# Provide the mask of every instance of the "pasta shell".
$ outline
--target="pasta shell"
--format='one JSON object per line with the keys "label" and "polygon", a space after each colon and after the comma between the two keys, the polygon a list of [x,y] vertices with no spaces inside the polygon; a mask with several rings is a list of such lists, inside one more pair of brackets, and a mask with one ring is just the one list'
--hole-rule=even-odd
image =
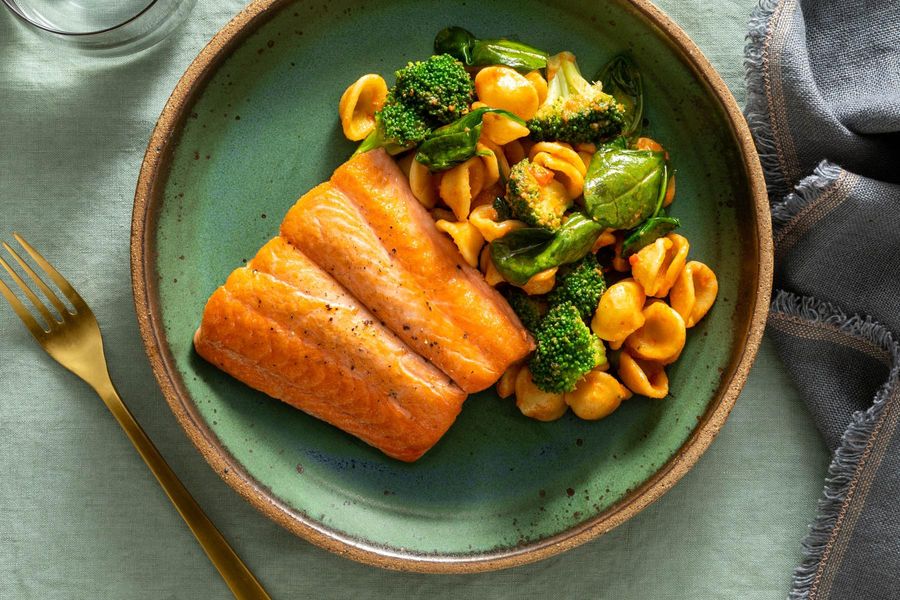
{"label": "pasta shell", "polygon": [[614,253],[611,265],[614,270],[621,273],[627,272],[631,270],[631,266],[628,259],[624,258],[622,255],[622,251],[624,240],[624,236],[622,232],[618,232],[614,234],[615,239],[614,248]]}
{"label": "pasta shell", "polygon": [[[438,196],[438,178],[424,165],[415,160],[410,163],[408,176],[411,190],[413,194],[422,205],[428,209],[434,208],[437,202]],[[411,157],[414,153],[409,153]]]}
{"label": "pasta shell", "polygon": [[654,243],[645,247],[629,258],[634,279],[641,284],[648,296],[659,297],[666,297],[684,267],[689,248],[689,244],[686,238],[677,234],[671,233],[665,237],[657,239]]}
{"label": "pasta shell", "polygon": [[484,181],[484,166],[479,156],[475,156],[443,173],[439,185],[439,194],[441,198],[454,213],[459,221],[466,220],[470,211],[473,198],[481,191]]}
{"label": "pasta shell", "polygon": [[483,116],[483,126],[481,135],[496,145],[502,146],[511,142],[525,137],[529,135],[529,131],[527,127],[505,116],[492,113],[488,113]]}
{"label": "pasta shell", "polygon": [[545,152],[540,152],[534,158],[532,162],[554,172],[554,179],[558,182],[562,184],[565,189],[567,200],[572,200],[583,194],[584,180],[584,176],[580,171],[580,167],[584,166],[579,156],[573,152],[574,157],[578,168],[571,162]]}
{"label": "pasta shell", "polygon": [[616,244],[616,237],[613,229],[606,229],[600,234],[592,247],[591,252],[595,253],[602,248]]}
{"label": "pasta shell", "polygon": [[591,322],[591,329],[602,339],[609,342],[614,350],[630,335],[644,325],[645,318],[643,308],[646,298],[645,294],[641,286],[632,279],[625,279],[612,285],[602,294]]}
{"label": "pasta shell", "polygon": [[586,174],[587,170],[577,153],[569,144],[561,142],[538,142],[533,145],[529,151],[529,157],[533,162],[539,153],[545,153],[553,156],[571,164],[573,168],[577,170],[582,177]]}
{"label": "pasta shell", "polygon": [[490,205],[484,205],[476,207],[472,210],[469,216],[469,221],[479,230],[486,242],[490,242],[503,237],[511,231],[525,227],[527,225],[520,221],[511,219],[498,222],[496,210]]}
{"label": "pasta shell", "polygon": [[347,88],[340,98],[338,110],[343,132],[348,139],[354,141],[360,141],[369,135],[375,128],[375,113],[383,107],[388,90],[385,80],[378,74],[368,74],[361,77]]}
{"label": "pasta shell", "polygon": [[692,327],[703,318],[710,309],[715,301],[718,291],[718,285],[715,273],[706,265],[697,261],[691,261],[686,264],[670,291],[670,301],[672,308],[678,312],[684,320],[687,328]]}
{"label": "pasta shell", "polygon": [[527,152],[521,140],[514,140],[503,146],[504,153],[510,166],[522,161],[527,156]]}
{"label": "pasta shell", "polygon": [[521,363],[511,365],[506,371],[505,371],[496,384],[496,389],[500,398],[506,398],[515,393],[517,377],[523,367]]}
{"label": "pasta shell", "polygon": [[480,101],[491,107],[507,110],[522,119],[527,120],[533,117],[537,111],[540,103],[537,90],[531,81],[511,68],[503,66],[496,65],[483,68],[477,73],[474,82],[476,93]]}
{"label": "pasta shell", "polygon": [[592,143],[579,143],[574,148],[581,159],[586,169],[589,167],[593,157],[596,152],[596,145]]}
{"label": "pasta shell", "polygon": [[[501,167],[498,155],[502,156],[502,152],[495,152],[492,148],[497,146],[489,142],[485,143],[480,142],[476,144],[476,150],[482,160],[484,176],[483,187],[488,188],[499,182],[501,177]],[[505,162],[505,155],[502,160]],[[508,173],[508,163],[506,167]]]}
{"label": "pasta shell", "polygon": [[528,72],[525,77],[533,85],[538,97],[539,104],[543,104],[546,99],[548,92],[548,83],[539,70]]}
{"label": "pasta shell", "polygon": [[473,267],[478,267],[480,250],[484,244],[484,239],[475,227],[467,221],[457,222],[452,222],[443,220],[439,220],[435,224],[438,230],[448,233],[453,240],[466,262]]}
{"label": "pasta shell", "polygon": [[578,417],[587,420],[596,420],[606,417],[617,409],[622,401],[631,397],[632,393],[613,376],[605,372],[594,370],[585,375],[578,383],[573,391],[563,394],[566,403]]}
{"label": "pasta shell", "polygon": [[556,284],[555,276],[559,267],[553,267],[553,268],[540,272],[531,277],[528,281],[521,289],[529,295],[541,295],[549,293]]}
{"label": "pasta shell", "polygon": [[666,194],[664,198],[663,205],[664,207],[668,207],[674,200],[676,191],[675,176],[674,174],[669,177],[667,185]]}
{"label": "pasta shell", "polygon": [[654,139],[645,137],[639,137],[634,144],[634,148],[640,150],[650,150],[656,152],[664,152],[666,160],[669,160],[669,155],[665,148]]}
{"label": "pasta shell", "polygon": [[620,379],[633,393],[652,398],[660,399],[668,395],[669,385],[668,378],[662,365],[653,362],[637,359],[630,355],[628,351],[623,351],[620,355],[618,373]]}
{"label": "pasta shell", "polygon": [[501,282],[505,281],[497,269],[492,259],[489,246],[485,245],[481,252],[479,263],[479,268],[489,286],[495,286]]}
{"label": "pasta shell", "polygon": [[685,322],[679,313],[663,302],[657,301],[647,305],[642,312],[644,317],[644,324],[638,329],[628,336],[625,342],[625,346],[634,357],[664,364],[670,364],[676,360],[684,347],[686,339],[686,333]]}
{"label": "pasta shell", "polygon": [[515,388],[516,396],[516,404],[523,415],[542,421],[553,421],[563,416],[568,408],[563,395],[545,392],[537,388],[532,379],[530,370],[524,366],[517,375]]}

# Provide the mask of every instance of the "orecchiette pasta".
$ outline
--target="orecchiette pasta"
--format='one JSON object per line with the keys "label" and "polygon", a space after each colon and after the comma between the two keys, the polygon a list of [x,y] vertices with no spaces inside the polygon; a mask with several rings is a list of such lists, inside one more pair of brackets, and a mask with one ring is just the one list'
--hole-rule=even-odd
{"label": "orecchiette pasta", "polygon": [[528,73],[525,76],[533,86],[538,96],[539,104],[543,104],[547,96],[548,90],[548,84],[546,80],[543,76],[540,71],[536,70]]}
{"label": "orecchiette pasta", "polygon": [[388,90],[385,80],[380,75],[368,74],[361,77],[346,89],[339,102],[339,116],[344,134],[349,140],[360,141],[370,134],[375,128],[375,114],[384,104]]}
{"label": "orecchiette pasta", "polygon": [[504,153],[507,159],[508,165],[513,165],[524,159],[527,155],[526,149],[523,145],[521,140],[515,140],[503,146]]}
{"label": "orecchiette pasta", "polygon": [[489,286],[495,286],[505,280],[496,268],[496,267],[490,254],[490,249],[488,245],[485,245],[481,252],[479,263],[479,268]]}
{"label": "orecchiette pasta", "polygon": [[525,285],[520,288],[528,295],[541,295],[549,293],[555,285],[556,281],[556,275],[558,267],[553,268],[542,271],[531,277]]}
{"label": "orecchiette pasta", "polygon": [[476,76],[474,82],[477,95],[480,101],[491,107],[506,110],[525,120],[532,118],[537,111],[539,104],[539,96],[534,84],[528,79],[511,68],[503,66],[488,66],[480,70]]}
{"label": "orecchiette pasta", "polygon": [[644,324],[625,339],[625,347],[637,358],[657,362],[665,365],[674,362],[680,354],[686,341],[686,332],[685,323],[681,315],[668,305],[661,301],[655,301],[648,304],[643,310]]}
{"label": "orecchiette pasta", "polygon": [[454,213],[460,222],[467,218],[471,208],[472,200],[482,189],[484,181],[484,164],[480,157],[476,156],[444,172],[441,177],[439,185],[439,193],[441,198]]}
{"label": "orecchiette pasta", "polygon": [[663,366],[657,363],[634,358],[627,351],[623,351],[620,355],[618,373],[620,380],[633,392],[651,398],[664,398],[668,393],[669,386],[668,379]]}
{"label": "orecchiette pasta", "polygon": [[511,219],[497,222],[497,213],[493,206],[485,204],[477,207],[472,210],[469,216],[469,222],[477,228],[487,243],[503,237],[510,232],[526,226],[524,222]]}
{"label": "orecchiette pasta", "polygon": [[592,247],[591,252],[595,253],[602,248],[616,244],[616,237],[613,229],[608,228],[600,234]]}
{"label": "orecchiette pasta", "polygon": [[588,420],[596,420],[606,417],[617,409],[622,401],[631,397],[632,393],[610,374],[596,370],[588,373],[578,382],[574,390],[563,395],[566,403],[578,417]]}
{"label": "orecchiette pasta", "polygon": [[501,174],[499,161],[496,154],[485,144],[480,142],[476,144],[477,156],[481,157],[483,169],[483,188],[491,187],[500,180]]}
{"label": "orecchiette pasta", "polygon": [[587,153],[582,151],[578,151],[578,155],[585,167],[586,168],[590,166],[591,161],[593,157],[593,154]]}
{"label": "orecchiette pasta", "polygon": [[512,365],[505,371],[496,384],[496,389],[500,398],[506,398],[515,393],[516,384],[516,380],[519,373],[523,368],[521,363],[517,363]]}
{"label": "orecchiette pasta", "polygon": [[624,235],[621,232],[614,234],[615,239],[614,246],[614,254],[611,263],[613,270],[623,273],[629,271],[631,267],[628,260],[622,256],[622,251],[624,239]]}
{"label": "orecchiette pasta", "polygon": [[411,190],[413,194],[422,205],[429,209],[435,206],[437,201],[438,177],[434,174],[425,166],[416,160],[412,160],[410,164],[408,176]]}
{"label": "orecchiette pasta", "polygon": [[576,145],[575,149],[578,155],[581,159],[586,169],[588,168],[596,151],[596,145],[592,143],[581,143]]}
{"label": "orecchiette pasta", "polygon": [[[584,183],[584,176],[580,174],[573,164],[550,154],[542,152],[536,155],[532,162],[554,172],[554,176],[555,180],[563,185],[568,200],[573,200],[582,194]],[[576,153],[575,157],[578,162],[579,166],[582,165],[581,160]]]}
{"label": "orecchiette pasta", "polygon": [[407,178],[411,177],[410,176],[411,163],[413,162],[414,158],[414,153],[406,153],[395,159],[396,164]]}
{"label": "orecchiette pasta", "polygon": [[668,161],[669,158],[668,153],[661,144],[651,138],[643,137],[639,137],[634,144],[635,149],[642,150],[649,150],[657,152],[664,152]]}
{"label": "orecchiette pasta", "polygon": [[525,416],[543,421],[552,421],[561,417],[566,411],[568,407],[562,394],[544,392],[537,388],[532,379],[530,370],[524,366],[517,375],[515,388],[516,396],[516,405]]}
{"label": "orecchiette pasta", "polygon": [[463,257],[470,266],[478,268],[479,254],[484,243],[484,239],[476,228],[469,221],[453,222],[440,220],[435,223],[438,230],[442,231],[450,235]]}
{"label": "orecchiette pasta", "polygon": [[675,176],[674,174],[669,177],[667,185],[666,194],[664,198],[663,206],[668,207],[674,200],[676,191]]}
{"label": "orecchiette pasta", "polygon": [[654,243],[645,247],[629,258],[634,279],[640,283],[648,296],[663,297],[667,295],[684,267],[689,248],[689,244],[686,238],[677,234],[671,233],[665,237],[657,239]]}
{"label": "orecchiette pasta", "polygon": [[715,301],[718,290],[718,285],[715,273],[706,265],[697,261],[689,261],[676,280],[670,291],[670,301],[673,309],[681,315],[685,322],[686,327],[691,328],[704,317]]}
{"label": "orecchiette pasta", "polygon": [[[485,169],[488,174],[485,185],[487,187],[500,180],[505,181],[508,177],[510,169],[510,165],[502,148],[486,139],[481,139],[476,146],[476,150],[482,155],[481,157],[485,164]],[[492,181],[489,180],[496,176]]]}
{"label": "orecchiette pasta", "polygon": [[617,349],[624,342],[626,338],[643,325],[645,320],[643,309],[646,297],[642,287],[634,280],[629,278],[618,282],[609,287],[601,296],[598,306],[591,323],[592,330],[602,339],[608,341],[613,349]]}
{"label": "orecchiette pasta", "polygon": [[529,154],[531,161],[554,172],[555,179],[564,185],[569,200],[576,198],[582,194],[585,174],[587,169],[579,156],[568,144],[556,142],[539,142],[532,147]]}
{"label": "orecchiette pasta", "polygon": [[583,165],[576,152],[569,143],[561,142],[544,142],[536,142],[529,150],[529,158],[533,161],[538,154],[545,153],[552,155],[565,161],[571,164],[582,176],[586,174],[587,169]]}
{"label": "orecchiette pasta", "polygon": [[[489,141],[499,146],[502,146],[511,142],[525,137],[529,135],[529,131],[527,127],[518,123],[507,117],[502,115],[492,113],[488,113],[483,116],[481,138]],[[474,102],[471,106],[472,109],[487,106],[484,102]]]}

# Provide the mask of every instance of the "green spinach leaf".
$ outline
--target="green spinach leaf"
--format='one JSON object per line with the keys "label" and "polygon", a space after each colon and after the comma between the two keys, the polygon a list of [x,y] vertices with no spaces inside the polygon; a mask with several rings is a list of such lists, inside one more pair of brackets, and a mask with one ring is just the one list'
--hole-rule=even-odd
{"label": "green spinach leaf", "polygon": [[434,42],[434,50],[436,54],[448,54],[459,60],[466,66],[473,67],[496,65],[504,65],[524,73],[547,67],[547,53],[524,43],[507,39],[492,39],[484,40],[478,39],[470,32],[460,27],[452,26],[441,30],[436,36]]}
{"label": "green spinach leaf", "polygon": [[506,280],[517,285],[525,285],[531,277],[540,272],[561,265],[578,261],[588,253],[604,228],[581,213],[575,211],[557,231],[553,233],[541,228],[525,228],[513,231],[490,244],[491,256],[497,269]]}
{"label": "green spinach leaf", "polygon": [[648,219],[639,227],[630,233],[625,239],[622,246],[622,256],[627,257],[634,253],[651,244],[657,239],[666,235],[675,229],[680,226],[680,220],[674,217],[662,216],[655,216]]}
{"label": "green spinach leaf", "polygon": [[625,125],[621,134],[629,137],[637,135],[641,128],[643,116],[643,85],[641,73],[631,58],[626,55],[620,55],[615,57],[603,67],[597,78],[602,84],[603,91],[613,96],[624,108]]}
{"label": "green spinach leaf", "polygon": [[481,133],[484,113],[498,113],[524,125],[524,121],[512,113],[501,109],[483,107],[474,110],[454,122],[434,130],[419,146],[415,159],[434,172],[447,170],[467,160],[476,154],[476,146]]}
{"label": "green spinach leaf", "polygon": [[664,153],[647,150],[625,149],[609,145],[598,150],[591,162],[585,178],[584,191],[585,206],[588,214],[601,226],[618,229],[631,229],[655,213],[659,202],[661,187],[666,180],[666,166]]}

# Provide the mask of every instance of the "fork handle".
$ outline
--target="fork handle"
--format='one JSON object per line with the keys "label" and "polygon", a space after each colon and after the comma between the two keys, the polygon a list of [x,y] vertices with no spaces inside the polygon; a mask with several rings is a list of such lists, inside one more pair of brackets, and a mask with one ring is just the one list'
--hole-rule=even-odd
{"label": "fork handle", "polygon": [[226,582],[237,600],[272,600],[266,591],[218,530],[182,483],[128,409],[108,378],[94,388],[109,409],[189,527],[209,558]]}

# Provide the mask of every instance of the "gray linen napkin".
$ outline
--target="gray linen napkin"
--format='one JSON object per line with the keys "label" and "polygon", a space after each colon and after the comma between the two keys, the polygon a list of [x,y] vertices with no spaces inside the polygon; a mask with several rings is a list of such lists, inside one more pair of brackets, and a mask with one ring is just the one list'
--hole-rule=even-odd
{"label": "gray linen napkin", "polygon": [[745,61],[748,92],[746,114],[760,152],[772,204],[775,251],[775,290],[767,328],[833,455],[817,517],[803,543],[804,558],[795,573],[790,599],[900,599],[900,319],[900,74],[900,2],[888,0],[762,0],[751,18]]}

